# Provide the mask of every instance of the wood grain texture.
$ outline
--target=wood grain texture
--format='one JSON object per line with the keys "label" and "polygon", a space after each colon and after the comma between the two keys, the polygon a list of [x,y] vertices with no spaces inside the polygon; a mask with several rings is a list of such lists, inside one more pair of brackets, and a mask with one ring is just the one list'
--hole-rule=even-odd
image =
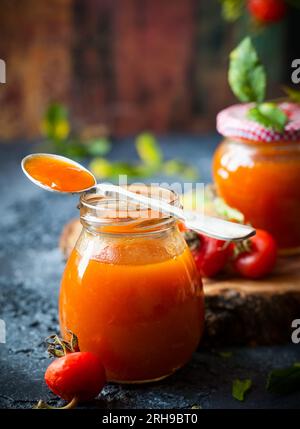
{"label": "wood grain texture", "polygon": [[278,261],[273,274],[262,280],[251,280],[236,278],[218,278],[217,280],[205,279],[204,286],[206,301],[206,325],[205,342],[215,345],[240,344],[257,344],[270,345],[291,341],[291,324],[294,319],[300,318],[300,257],[281,257]]}
{"label": "wood grain texture", "polygon": [[[215,129],[215,117],[219,110],[236,101],[228,86],[227,79],[228,53],[248,30],[242,22],[231,27],[222,19],[220,5],[218,1],[180,0],[165,1],[157,0],[54,0],[50,2],[37,0],[0,0],[1,9],[0,20],[0,58],[5,60],[7,65],[7,83],[0,86],[0,100],[2,107],[0,121],[0,139],[8,139],[20,137],[30,138],[40,136],[40,126],[43,113],[51,101],[65,103],[71,109],[73,125],[76,130],[89,125],[101,124],[106,126],[114,136],[131,135],[147,129],[157,133],[174,132],[201,132]],[[282,75],[283,53],[288,51],[289,45],[285,46],[285,29],[276,25],[273,29],[260,32],[256,37],[258,45],[262,47],[264,62],[274,71],[270,80],[271,98],[279,96],[278,82],[283,83]]]}
{"label": "wood grain texture", "polygon": [[2,108],[0,118],[0,138],[5,139],[20,137],[30,138],[40,135],[41,119],[47,105],[52,101],[56,100],[67,103],[70,97],[70,80],[72,64],[71,56],[72,22],[72,11],[71,6],[72,0],[54,0],[50,2],[43,2],[39,0],[29,0],[22,2],[15,0],[1,0],[0,27],[1,31],[0,44],[0,58],[6,61],[6,83],[0,86],[0,101]]}
{"label": "wood grain texture", "polygon": [[[291,324],[293,320],[300,318],[300,256],[295,257],[285,257],[279,258],[276,268],[272,274],[265,279],[257,280],[250,280],[223,276],[213,280],[209,279],[203,279],[206,301],[206,326],[204,338],[202,344],[210,346],[247,344],[252,345],[266,345],[277,344],[291,341]],[[78,219],[73,219],[64,228],[60,240],[60,247],[65,257],[69,255],[81,231],[81,225]]]}

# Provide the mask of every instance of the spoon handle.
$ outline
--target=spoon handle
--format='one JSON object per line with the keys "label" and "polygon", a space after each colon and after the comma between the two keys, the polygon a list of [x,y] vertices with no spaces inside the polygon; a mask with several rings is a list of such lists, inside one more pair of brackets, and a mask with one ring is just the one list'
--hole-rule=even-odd
{"label": "spoon handle", "polygon": [[254,228],[248,225],[227,221],[223,219],[210,216],[202,215],[194,212],[188,211],[184,211],[185,217],[186,215],[185,222],[186,227],[195,231],[217,239],[220,239],[226,241],[237,241],[244,240],[256,234],[256,232]]}
{"label": "spoon handle", "polygon": [[173,206],[163,201],[148,197],[129,191],[124,188],[110,184],[101,184],[96,187],[103,192],[114,192],[127,197],[148,207],[174,216],[183,221],[188,228],[204,234],[208,236],[226,241],[236,241],[243,240],[255,235],[255,229],[250,226],[237,223],[230,222],[222,219],[200,214],[194,211],[185,211],[178,207]]}

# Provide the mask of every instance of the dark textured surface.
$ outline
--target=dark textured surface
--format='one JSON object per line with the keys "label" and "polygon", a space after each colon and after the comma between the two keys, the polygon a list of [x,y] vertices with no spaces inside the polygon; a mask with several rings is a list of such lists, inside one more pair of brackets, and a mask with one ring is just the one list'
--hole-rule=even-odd
{"label": "dark textured surface", "polygon": [[[43,382],[43,373],[49,362],[42,340],[51,333],[57,331],[57,298],[60,278],[64,264],[61,254],[57,246],[58,238],[63,224],[76,214],[76,197],[59,195],[45,192],[31,185],[22,174],[19,165],[21,158],[32,149],[27,145],[0,146],[0,184],[1,188],[0,249],[0,318],[5,320],[7,329],[7,344],[0,344],[0,408],[30,408],[40,398],[48,399],[53,404],[57,403],[56,399],[49,393]],[[221,357],[218,351],[200,350],[186,367],[165,381],[152,385],[133,387],[107,386],[98,400],[86,406],[94,407],[147,408],[158,407],[167,408],[180,407],[184,408],[196,404],[204,408],[267,408],[300,408],[300,392],[280,398],[265,392],[265,382],[268,371],[274,368],[288,365],[300,360],[300,345],[288,345],[279,347],[241,348],[232,348],[233,354],[230,358]],[[210,160],[217,138],[193,138],[175,137],[162,140],[164,150],[170,155],[194,162],[200,169],[203,180],[209,180]],[[254,386],[243,404],[238,402],[231,397],[231,383],[234,378],[251,378]],[[112,157],[119,157],[129,159],[134,156],[134,149],[121,141],[112,151]]]}

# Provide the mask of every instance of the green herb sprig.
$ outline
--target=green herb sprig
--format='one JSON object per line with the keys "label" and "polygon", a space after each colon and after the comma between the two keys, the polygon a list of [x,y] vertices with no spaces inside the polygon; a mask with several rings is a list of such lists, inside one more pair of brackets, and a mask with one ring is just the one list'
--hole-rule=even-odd
{"label": "green herb sprig", "polygon": [[242,102],[255,103],[253,107],[251,107],[247,113],[247,118],[261,124],[267,128],[270,128],[281,133],[284,131],[285,126],[288,122],[288,118],[284,111],[274,102],[264,102],[266,93],[267,78],[265,69],[259,58],[259,57],[250,37],[246,37],[230,54],[230,59],[228,75],[229,84],[236,97]]}
{"label": "green herb sprig", "polygon": [[64,105],[57,103],[53,103],[48,106],[43,118],[41,126],[42,132],[48,143],[49,150],[61,155],[74,159],[92,158],[89,167],[98,179],[116,179],[120,175],[126,175],[130,178],[146,178],[154,175],[161,174],[168,176],[178,176],[188,180],[195,181],[198,177],[198,171],[191,165],[176,159],[164,160],[163,154],[158,142],[154,135],[150,133],[142,133],[137,136],[135,140],[135,145],[139,160],[135,163],[120,161],[111,162],[106,157],[112,146],[111,142],[105,134],[96,136],[91,136],[87,129],[79,136],[72,133],[68,110]]}
{"label": "green herb sprig", "polygon": [[288,121],[286,114],[274,103],[270,102],[267,102],[256,105],[255,107],[250,108],[247,114],[247,117],[252,120],[258,122],[263,125],[267,128],[272,128],[276,131],[282,133]]}
{"label": "green herb sprig", "polygon": [[300,391],[300,362],[295,362],[292,366],[271,371],[268,377],[266,387],[269,392],[279,394],[286,394],[291,393],[296,391]]}
{"label": "green herb sprig", "polygon": [[220,0],[222,8],[222,14],[225,20],[229,22],[233,22],[240,18],[245,7],[245,0]]}
{"label": "green herb sprig", "polygon": [[71,134],[71,127],[68,109],[63,105],[59,103],[51,103],[46,110],[41,125],[41,131],[53,151],[61,155],[76,159],[80,159],[91,156],[104,156],[111,150],[111,144],[106,136],[90,137],[84,138]]}
{"label": "green herb sprig", "polygon": [[245,379],[243,380],[237,379],[233,381],[232,386],[232,395],[235,399],[240,401],[244,401],[246,393],[249,391],[252,385],[252,383],[251,379]]}
{"label": "green herb sprig", "polygon": [[300,103],[300,91],[289,87],[285,86],[284,85],[283,90],[288,97],[290,101],[297,103]]}
{"label": "green herb sprig", "polygon": [[139,157],[139,162],[135,163],[118,162],[111,162],[101,157],[94,158],[90,164],[90,168],[97,178],[101,179],[110,178],[116,178],[121,174],[127,175],[132,178],[145,178],[161,174],[169,176],[179,176],[192,181],[196,180],[198,177],[198,173],[195,168],[188,164],[176,159],[164,160],[162,151],[155,137],[150,133],[142,133],[136,137],[135,142],[136,151]]}

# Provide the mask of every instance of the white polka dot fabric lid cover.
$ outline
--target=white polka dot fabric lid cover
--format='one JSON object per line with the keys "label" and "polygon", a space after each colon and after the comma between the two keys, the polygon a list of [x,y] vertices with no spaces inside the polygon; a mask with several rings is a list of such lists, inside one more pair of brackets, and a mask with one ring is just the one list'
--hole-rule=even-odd
{"label": "white polka dot fabric lid cover", "polygon": [[277,105],[287,114],[289,120],[283,133],[278,132],[254,121],[250,120],[246,117],[249,108],[253,107],[253,103],[243,104],[237,104],[229,107],[221,111],[217,116],[217,131],[222,135],[226,137],[235,137],[260,142],[289,141],[300,141],[300,104],[289,102],[282,102]]}

